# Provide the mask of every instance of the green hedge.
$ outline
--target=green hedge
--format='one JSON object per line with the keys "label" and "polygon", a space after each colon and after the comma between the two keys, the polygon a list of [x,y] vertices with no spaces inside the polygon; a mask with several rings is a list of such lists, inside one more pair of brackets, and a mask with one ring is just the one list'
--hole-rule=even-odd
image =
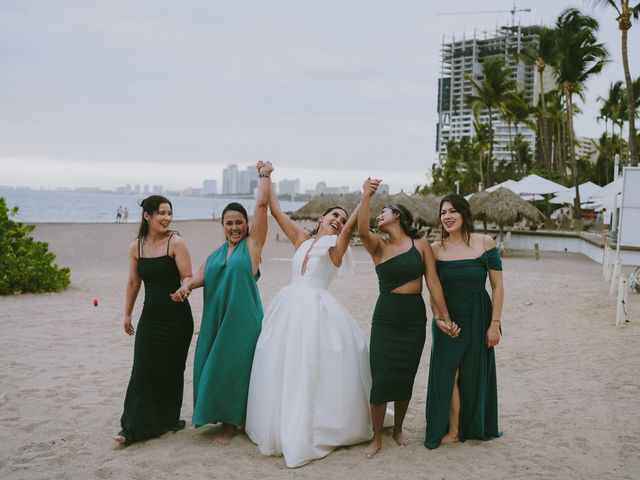
{"label": "green hedge", "polygon": [[56,256],[48,250],[48,243],[36,241],[29,235],[33,230],[35,225],[25,225],[11,219],[18,213],[18,207],[8,209],[4,198],[0,197],[0,295],[27,293],[38,293],[56,291],[68,287],[70,283],[70,270],[66,268],[58,268],[54,261]]}

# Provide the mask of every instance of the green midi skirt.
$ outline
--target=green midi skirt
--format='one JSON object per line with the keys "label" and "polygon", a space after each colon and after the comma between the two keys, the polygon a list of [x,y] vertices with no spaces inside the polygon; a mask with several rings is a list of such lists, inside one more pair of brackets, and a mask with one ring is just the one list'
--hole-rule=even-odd
{"label": "green midi skirt", "polygon": [[371,404],[382,404],[390,401],[409,400],[412,395],[413,385],[424,345],[426,333],[426,310],[422,294],[410,294],[380,293],[373,315],[370,346],[370,363],[372,378],[372,388],[370,398]]}

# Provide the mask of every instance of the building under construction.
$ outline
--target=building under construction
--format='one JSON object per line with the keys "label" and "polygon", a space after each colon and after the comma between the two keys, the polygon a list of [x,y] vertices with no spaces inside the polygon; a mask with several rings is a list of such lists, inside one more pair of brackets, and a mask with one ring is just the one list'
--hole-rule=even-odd
{"label": "building under construction", "polygon": [[[445,159],[448,139],[459,140],[463,137],[473,137],[475,133],[473,112],[465,103],[465,97],[474,93],[470,77],[480,83],[483,78],[483,62],[490,57],[502,57],[506,65],[512,69],[517,88],[523,92],[525,97],[532,105],[537,104],[540,90],[539,79],[535,66],[526,64],[518,60],[518,55],[525,46],[538,46],[540,26],[525,26],[515,25],[497,29],[493,34],[475,32],[472,37],[452,38],[447,42],[444,37],[441,48],[441,72],[438,88],[438,118],[436,149],[439,159]],[[516,132],[511,124],[511,140],[507,123],[500,119],[499,112],[492,112],[494,131],[494,159],[511,161],[511,143]],[[525,125],[519,125],[518,131],[529,144],[533,158],[535,158],[536,132]],[[479,120],[483,123],[488,122],[488,111],[481,111]],[[551,78],[544,78],[545,88],[554,84]],[[545,69],[545,76],[550,76],[550,69]]]}

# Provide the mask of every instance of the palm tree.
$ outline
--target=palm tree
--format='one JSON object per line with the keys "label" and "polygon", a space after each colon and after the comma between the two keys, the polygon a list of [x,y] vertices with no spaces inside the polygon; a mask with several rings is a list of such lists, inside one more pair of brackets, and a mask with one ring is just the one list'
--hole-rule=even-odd
{"label": "palm tree", "polygon": [[566,121],[565,104],[561,90],[553,89],[545,95],[547,114],[551,129],[552,137],[552,150],[551,154],[553,170],[558,171],[564,178],[566,175],[566,144],[563,132]]}
{"label": "palm tree", "polygon": [[492,186],[492,176],[494,164],[493,155],[494,138],[493,121],[493,116],[499,109],[502,105],[506,97],[508,97],[515,88],[515,83],[512,79],[512,70],[505,66],[505,62],[503,58],[499,57],[493,57],[486,59],[483,63],[483,78],[477,79],[470,75],[465,76],[471,82],[476,94],[468,95],[464,98],[466,103],[477,116],[482,109],[486,109],[488,116],[488,121],[490,136],[486,179],[488,187]]}
{"label": "palm tree", "polygon": [[567,131],[569,142],[569,151],[572,169],[572,178],[576,193],[574,203],[576,219],[580,217],[580,196],[579,196],[577,163],[575,153],[575,138],[573,126],[573,95],[577,94],[581,99],[587,79],[592,75],[600,72],[605,64],[608,52],[602,43],[598,43],[596,35],[599,27],[598,22],[592,17],[581,14],[578,10],[570,8],[562,13],[556,21],[556,32],[554,36],[557,55],[553,66],[555,78],[561,87],[567,103]]}
{"label": "palm tree", "polygon": [[[511,134],[511,124],[514,124],[516,136],[519,134],[518,127],[522,122],[533,128],[535,128],[529,120],[532,110],[522,91],[517,90],[506,97],[500,109],[502,119],[507,122],[509,131],[509,138],[512,161],[513,163],[514,151],[514,145]],[[520,175],[522,172],[522,166],[520,160],[520,156],[518,156],[517,170]]]}
{"label": "palm tree", "polygon": [[606,98],[599,96],[597,99],[602,105],[598,119],[603,119],[605,122],[605,131],[607,131],[607,125],[610,120],[612,123],[612,136],[613,134],[613,125],[615,124],[614,120],[618,111],[622,98],[622,81],[617,81],[610,84],[608,94]]}
{"label": "palm tree", "polygon": [[539,96],[539,126],[538,130],[540,141],[542,161],[546,166],[548,170],[551,170],[551,162],[550,142],[547,136],[547,121],[545,99],[544,73],[547,66],[554,63],[555,50],[554,39],[554,30],[546,28],[542,28],[539,34],[539,41],[536,47],[530,46],[523,48],[520,57],[526,64],[535,65],[539,76],[540,89]]}
{"label": "palm tree", "polygon": [[640,3],[632,7],[629,0],[594,0],[594,3],[604,6],[610,6],[615,9],[619,28],[621,32],[621,43],[623,67],[627,93],[627,109],[629,129],[628,143],[630,164],[633,166],[638,166],[638,153],[636,148],[635,105],[635,101],[633,89],[633,83],[629,67],[628,56],[628,42],[627,44],[628,31],[632,25],[632,18],[637,20],[640,15]]}

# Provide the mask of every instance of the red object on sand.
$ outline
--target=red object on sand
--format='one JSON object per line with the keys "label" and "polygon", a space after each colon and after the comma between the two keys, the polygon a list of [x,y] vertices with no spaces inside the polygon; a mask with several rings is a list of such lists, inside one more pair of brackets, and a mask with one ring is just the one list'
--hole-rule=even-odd
{"label": "red object on sand", "polygon": [[98,300],[99,299],[95,298],[93,300],[93,306],[96,307],[98,306]]}

